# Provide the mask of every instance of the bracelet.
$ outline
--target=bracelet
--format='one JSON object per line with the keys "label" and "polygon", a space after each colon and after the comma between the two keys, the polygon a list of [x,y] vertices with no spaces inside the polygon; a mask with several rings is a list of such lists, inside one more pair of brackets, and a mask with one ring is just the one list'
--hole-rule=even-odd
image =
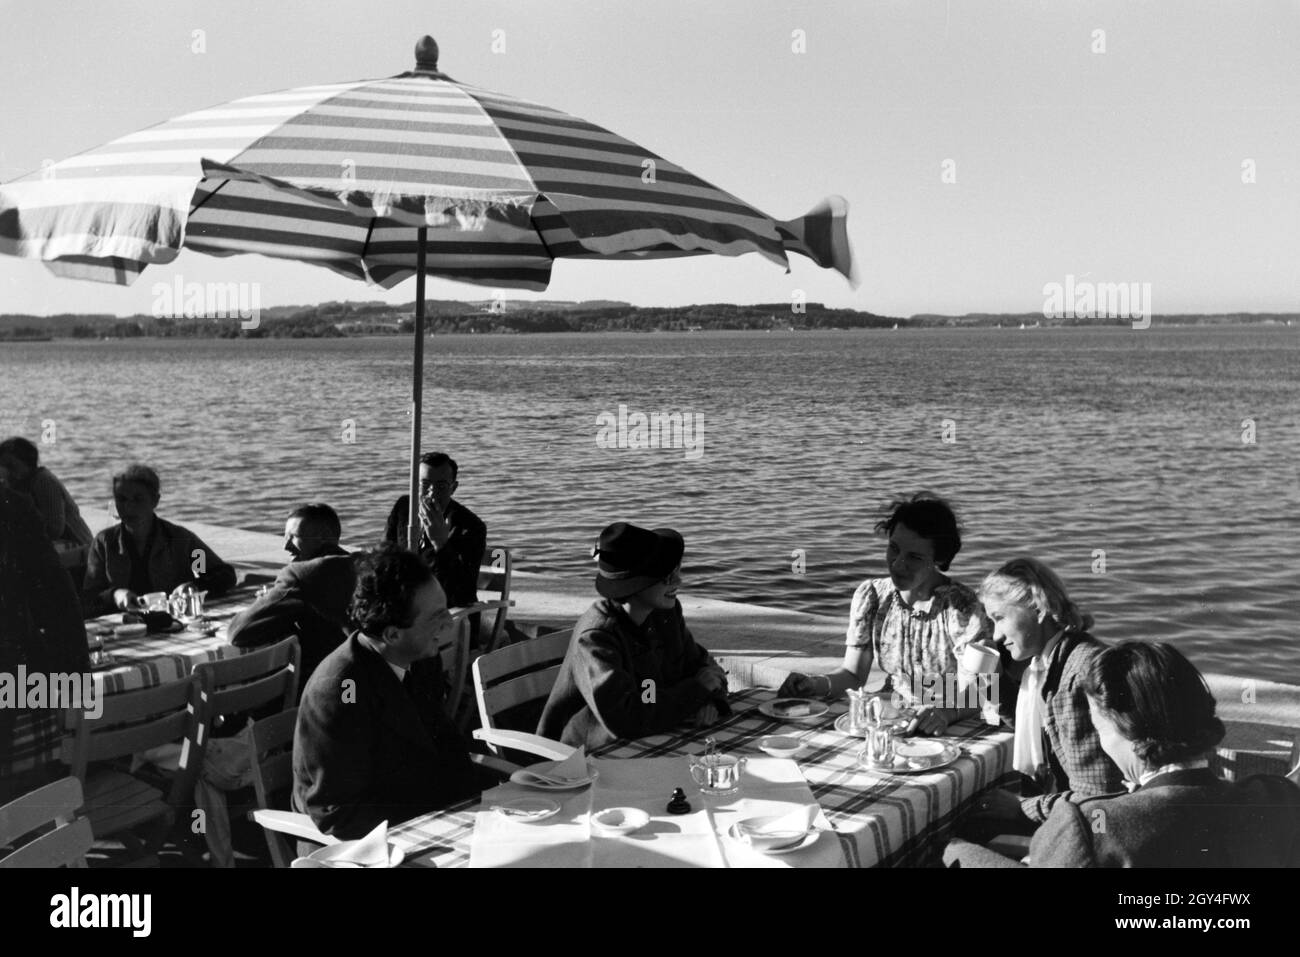
{"label": "bracelet", "polygon": [[833,685],[831,677],[828,675],[821,675],[827,680],[827,689],[823,696],[826,698],[830,698],[833,692]]}

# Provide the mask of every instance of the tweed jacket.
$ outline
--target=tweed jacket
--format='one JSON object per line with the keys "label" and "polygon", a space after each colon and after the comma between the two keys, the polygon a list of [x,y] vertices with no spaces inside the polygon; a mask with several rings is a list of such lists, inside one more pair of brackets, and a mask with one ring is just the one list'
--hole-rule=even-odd
{"label": "tweed jacket", "polygon": [[385,819],[392,825],[473,795],[478,792],[478,776],[469,757],[467,744],[443,710],[442,665],[437,657],[413,663],[408,674],[411,687],[404,687],[388,663],[353,634],[321,663],[307,684],[299,709],[293,748],[294,808],[310,815],[320,831],[345,839],[362,837]]}
{"label": "tweed jacket", "polygon": [[[1045,752],[1048,763],[1047,779],[1038,783],[1046,793],[1026,798],[1021,803],[1022,812],[1033,822],[1042,824],[1064,791],[1069,790],[1083,796],[1116,792],[1122,789],[1122,774],[1102,749],[1099,737],[1091,721],[1087,699],[1081,686],[1092,660],[1105,646],[1087,633],[1066,633],[1057,644],[1047,661],[1043,684]],[[1015,714],[1012,700],[1009,713]]]}
{"label": "tweed jacket", "polygon": [[725,689],[710,694],[694,676],[713,660],[707,651],[696,643],[685,624],[680,602],[670,611],[656,610],[638,627],[616,600],[602,599],[591,606],[577,622],[565,658],[538,725],[537,734],[574,746],[585,745],[589,750],[622,738],[637,738],[670,730],[694,716],[705,703],[714,703],[722,714],[729,713]]}
{"label": "tweed jacket", "polygon": [[[477,603],[477,585],[486,545],[487,527],[471,510],[452,499],[445,514],[445,519],[451,527],[451,538],[442,548],[436,548],[422,533],[419,552],[433,571],[445,593],[450,607],[465,607]],[[403,495],[396,501],[387,520],[384,540],[406,546],[409,516],[409,495]]]}
{"label": "tweed jacket", "polygon": [[[146,562],[152,590],[170,592],[180,584],[191,582],[199,589],[216,596],[230,590],[236,583],[236,572],[195,534],[184,528],[155,516],[156,529]],[[129,587],[131,562],[124,536],[124,526],[120,523],[98,532],[90,549],[83,593],[86,615],[98,615],[115,610],[112,593],[117,589]],[[201,555],[205,569],[203,574],[195,576],[193,569],[197,552]]]}
{"label": "tweed jacket", "polygon": [[270,591],[232,619],[227,632],[230,643],[236,647],[249,648],[271,644],[293,635],[298,636],[301,650],[300,695],[315,668],[347,638],[349,604],[355,587],[356,575],[352,557],[335,545],[327,552],[313,559],[289,562],[280,572]]}

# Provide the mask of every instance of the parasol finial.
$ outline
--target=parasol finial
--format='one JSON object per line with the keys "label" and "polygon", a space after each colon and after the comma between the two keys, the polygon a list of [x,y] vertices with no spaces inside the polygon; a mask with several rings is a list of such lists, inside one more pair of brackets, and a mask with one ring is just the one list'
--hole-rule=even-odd
{"label": "parasol finial", "polygon": [[426,35],[418,41],[415,49],[416,65],[416,71],[430,71],[437,72],[438,66],[439,48],[433,37]]}

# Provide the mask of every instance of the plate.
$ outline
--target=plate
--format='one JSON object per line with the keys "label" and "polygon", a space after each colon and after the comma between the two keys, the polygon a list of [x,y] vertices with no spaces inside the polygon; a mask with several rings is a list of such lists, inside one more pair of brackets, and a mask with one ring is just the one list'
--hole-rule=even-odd
{"label": "plate", "polygon": [[491,810],[510,820],[525,823],[531,823],[549,818],[560,811],[560,805],[552,800],[541,798],[522,798],[504,802],[491,806]]}
{"label": "plate", "polygon": [[897,742],[895,746],[895,754],[909,761],[918,760],[931,761],[944,752],[948,748],[944,743],[936,740],[914,739],[910,740]]}
{"label": "plate", "polygon": [[738,843],[758,853],[773,855],[782,855],[792,853],[804,849],[817,841],[822,831],[816,828],[811,829],[799,843],[775,849],[761,850],[752,846],[739,835],[736,823],[727,830],[727,836]]}
{"label": "plate", "polygon": [[794,721],[811,721],[821,718],[829,711],[829,707],[826,703],[809,699],[797,698],[782,698],[759,705],[758,710],[764,715],[781,720]]}
{"label": "plate", "polygon": [[590,820],[593,827],[604,835],[621,835],[630,833],[644,826],[651,820],[649,814],[642,809],[631,807],[615,807],[604,809],[592,815]]}
{"label": "plate", "polygon": [[575,779],[561,783],[555,783],[545,782],[530,775],[525,767],[511,773],[510,781],[525,787],[549,791],[563,791],[579,789],[591,785],[598,777],[598,772],[594,770],[590,771],[587,779]]}
{"label": "plate", "polygon": [[[916,766],[904,758],[896,756],[893,768],[878,767],[867,762],[862,751],[857,754],[857,764],[863,769],[882,773],[905,774],[923,774],[946,767],[956,761],[963,753],[961,748],[954,745],[944,745],[940,744],[941,752],[923,766]],[[926,742],[935,744],[940,742]]]}
{"label": "plate", "polygon": [[795,737],[773,735],[762,738],[757,745],[764,753],[777,758],[793,758],[805,751],[807,747],[807,743]]}

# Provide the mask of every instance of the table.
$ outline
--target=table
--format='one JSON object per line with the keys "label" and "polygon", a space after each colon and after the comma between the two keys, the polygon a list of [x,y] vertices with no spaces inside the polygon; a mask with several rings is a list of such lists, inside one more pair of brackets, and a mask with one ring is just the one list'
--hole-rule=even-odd
{"label": "table", "polygon": [[[617,742],[592,753],[599,758],[678,757],[701,752],[705,737],[714,737],[720,749],[739,755],[761,755],[756,742],[770,734],[798,736],[810,747],[796,760],[814,795],[835,830],[849,867],[921,865],[947,838],[957,814],[977,795],[999,782],[1011,772],[1012,732],[985,727],[977,718],[956,724],[946,739],[959,743],[964,755],[951,765],[922,774],[898,775],[858,769],[856,756],[862,742],[834,730],[834,719],[848,710],[845,703],[834,704],[827,715],[812,723],[793,723],[770,718],[758,711],[758,706],[777,697],[771,689],[750,689],[731,696],[732,715],[716,726]],[[389,828],[390,841],[402,848],[408,866],[467,867],[478,801],[470,800]]]}
{"label": "table", "polygon": [[[217,628],[215,635],[203,636],[188,629],[174,634],[150,634],[135,638],[105,637],[104,648],[114,659],[108,666],[92,668],[98,694],[109,694],[152,687],[187,677],[196,664],[240,655],[244,650],[227,644],[226,630],[231,619],[256,599],[256,586],[244,586],[205,603],[205,615]],[[13,747],[7,761],[0,761],[0,775],[17,775],[33,771],[58,760],[64,721],[63,712],[58,710],[20,711],[15,724]],[[121,612],[86,620],[88,635],[98,626],[116,626],[122,623]]]}

